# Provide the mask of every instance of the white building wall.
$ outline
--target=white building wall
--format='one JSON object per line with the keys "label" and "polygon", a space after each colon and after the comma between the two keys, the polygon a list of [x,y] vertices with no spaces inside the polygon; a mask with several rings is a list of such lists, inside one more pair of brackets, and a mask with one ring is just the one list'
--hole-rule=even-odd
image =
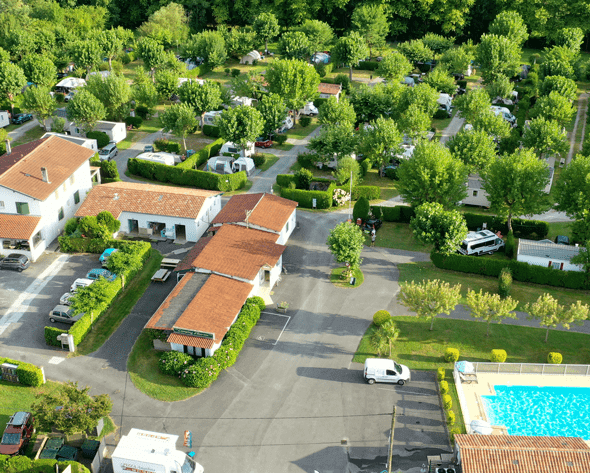
{"label": "white building wall", "polygon": [[539,266],[548,267],[550,262],[555,263],[563,263],[563,270],[568,271],[576,271],[580,272],[584,270],[578,265],[573,264],[568,260],[553,259],[549,258],[531,256],[527,255],[517,254],[517,261],[527,263],[533,265]]}
{"label": "white building wall", "polygon": [[285,245],[293,231],[296,226],[296,209],[295,209],[281,231],[278,239],[277,244]]}

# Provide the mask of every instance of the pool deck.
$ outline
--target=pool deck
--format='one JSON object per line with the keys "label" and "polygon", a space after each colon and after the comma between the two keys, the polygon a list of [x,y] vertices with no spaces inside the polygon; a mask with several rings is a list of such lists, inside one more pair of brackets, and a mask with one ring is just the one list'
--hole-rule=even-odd
{"label": "pool deck", "polygon": [[[463,383],[461,386],[463,390],[468,411],[468,415],[464,417],[471,420],[478,419],[488,421],[482,401],[480,396],[495,395],[494,385],[521,386],[532,386],[545,387],[549,386],[564,387],[583,387],[590,388],[590,376],[576,376],[525,374],[513,374],[477,373],[478,384],[472,383]],[[507,434],[506,429],[502,426],[494,426],[494,430],[493,434]],[[467,424],[466,428],[469,433],[469,427]],[[587,442],[590,447],[590,441]]]}

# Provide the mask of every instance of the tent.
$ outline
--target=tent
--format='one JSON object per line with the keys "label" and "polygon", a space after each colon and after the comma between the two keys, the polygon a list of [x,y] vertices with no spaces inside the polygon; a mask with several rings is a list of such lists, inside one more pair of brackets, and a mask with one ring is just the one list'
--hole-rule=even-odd
{"label": "tent", "polygon": [[219,174],[233,174],[232,165],[234,158],[230,156],[215,156],[217,157],[210,158],[207,162],[207,166],[205,167],[205,171],[213,172]]}
{"label": "tent", "polygon": [[241,64],[248,64],[253,65],[254,61],[258,61],[262,59],[262,57],[258,51],[254,50],[253,50],[241,58],[240,63]]}
{"label": "tent", "polygon": [[82,87],[86,85],[86,81],[84,79],[72,77],[66,77],[58,83],[55,87],[57,92],[62,92],[67,93],[74,89],[78,87]]}
{"label": "tent", "polygon": [[314,54],[311,59],[312,62],[318,64],[328,64],[330,60],[330,55],[326,53],[319,52],[319,53]]}
{"label": "tent", "polygon": [[235,161],[233,162],[232,167],[233,172],[245,171],[249,177],[255,170],[255,165],[253,159],[251,158],[240,157]]}

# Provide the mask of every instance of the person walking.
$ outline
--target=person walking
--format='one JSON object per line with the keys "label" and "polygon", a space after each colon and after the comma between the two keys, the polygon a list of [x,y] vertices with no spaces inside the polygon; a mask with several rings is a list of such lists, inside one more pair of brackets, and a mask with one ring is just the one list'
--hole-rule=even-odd
{"label": "person walking", "polygon": [[374,247],[375,245],[376,235],[376,231],[374,225],[373,228],[371,232],[371,247]]}

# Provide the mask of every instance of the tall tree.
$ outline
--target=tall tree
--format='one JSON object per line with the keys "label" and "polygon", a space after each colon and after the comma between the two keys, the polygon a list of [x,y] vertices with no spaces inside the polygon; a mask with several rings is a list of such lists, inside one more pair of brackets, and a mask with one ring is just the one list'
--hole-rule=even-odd
{"label": "tall tree", "polygon": [[463,130],[458,133],[447,142],[447,146],[454,157],[461,160],[468,168],[470,172],[479,172],[483,169],[496,158],[496,145],[491,136],[483,130]]}
{"label": "tall tree", "polygon": [[211,81],[205,81],[202,85],[196,82],[184,82],[178,90],[179,96],[182,102],[190,106],[196,114],[201,116],[201,124],[203,124],[203,116],[207,111],[211,111],[219,109],[222,103],[221,91],[218,85]]}
{"label": "tall tree", "polygon": [[474,119],[472,123],[474,129],[483,131],[497,139],[507,138],[510,134],[511,128],[509,124],[500,113],[497,114],[490,109],[487,109],[478,114]]}
{"label": "tall tree", "polygon": [[279,51],[282,57],[288,59],[307,60],[313,52],[312,46],[304,33],[299,31],[291,31],[283,34],[279,41]]}
{"label": "tall tree", "polygon": [[556,91],[552,91],[547,95],[545,95],[538,98],[530,114],[533,117],[543,117],[547,120],[551,120],[557,122],[559,126],[563,127],[570,123],[576,111],[573,106],[572,102],[565,97],[561,95]]}
{"label": "tall tree", "polygon": [[376,165],[381,169],[385,166],[400,149],[403,138],[402,134],[394,120],[387,118],[378,118],[377,120],[370,122],[370,125],[364,129],[361,135],[361,142],[360,151],[369,159],[372,164]]}
{"label": "tall tree", "polygon": [[578,54],[565,46],[554,46],[551,48],[544,48],[544,58],[542,66],[545,76],[557,75],[576,80],[574,64],[578,57]]}
{"label": "tall tree", "polygon": [[133,273],[139,270],[143,264],[140,257],[137,253],[126,250],[127,247],[123,247],[118,251],[111,254],[107,261],[107,269],[120,276],[121,282],[121,288],[124,288],[125,284],[125,279],[124,274],[129,272]]}
{"label": "tall tree", "polygon": [[264,121],[264,125],[263,130],[264,136],[271,137],[277,128],[280,128],[288,114],[287,107],[281,97],[276,94],[266,94],[258,103],[257,108],[261,115]]}
{"label": "tall tree", "polygon": [[514,42],[520,47],[521,47],[529,37],[526,25],[521,15],[514,11],[503,11],[497,15],[493,22],[489,25],[489,30],[492,35],[503,36]]}
{"label": "tall tree", "polygon": [[309,19],[304,21],[301,25],[293,28],[295,31],[299,31],[305,34],[311,47],[313,53],[316,53],[329,47],[333,41],[334,35],[332,28],[325,22],[318,20],[311,20]]}
{"label": "tall tree", "polygon": [[489,337],[490,322],[497,322],[499,325],[504,319],[509,318],[515,319],[518,317],[513,312],[518,305],[518,301],[513,299],[509,296],[503,299],[497,294],[491,294],[482,290],[478,293],[469,289],[467,296],[467,305],[471,312],[472,318],[481,319],[486,322],[486,336]]}
{"label": "tall tree", "polygon": [[439,59],[440,65],[444,66],[452,73],[465,73],[475,56],[470,49],[464,46],[453,48],[446,50]]}
{"label": "tall tree", "polygon": [[394,51],[384,57],[380,63],[376,71],[377,75],[389,81],[394,81],[399,82],[412,71],[413,67],[412,65],[404,55],[399,52],[394,50]]}
{"label": "tall tree", "polygon": [[317,153],[321,162],[327,162],[335,158],[339,159],[345,156],[351,155],[356,149],[357,143],[357,139],[353,132],[353,127],[350,123],[346,122],[338,125],[330,125],[322,127],[320,133],[316,136],[310,139],[310,143],[306,148]]}
{"label": "tall tree", "polygon": [[188,22],[188,17],[182,4],[172,2],[162,7],[150,15],[147,22],[145,22],[138,28],[138,32],[141,36],[148,37],[157,41],[165,46],[166,48],[177,47],[187,39],[189,31]]}
{"label": "tall tree", "polygon": [[483,188],[487,192],[491,210],[498,215],[507,217],[508,230],[512,232],[512,217],[539,213],[547,209],[547,197],[544,190],[549,181],[549,171],[546,162],[537,158],[531,149],[519,150],[511,154],[496,158],[481,173]]}
{"label": "tall tree", "polygon": [[23,96],[22,108],[34,114],[40,123],[42,123],[46,130],[47,126],[45,120],[51,117],[57,108],[57,104],[55,99],[50,94],[49,87],[28,87]]}
{"label": "tall tree", "polygon": [[565,131],[558,122],[547,119],[541,116],[530,121],[529,127],[524,132],[522,141],[524,146],[530,148],[543,155],[559,153],[560,154],[566,152],[569,147],[567,140],[567,135]]}
{"label": "tall tree", "polygon": [[394,320],[391,318],[379,326],[372,332],[370,339],[370,343],[378,352],[379,357],[380,355],[385,352],[385,348],[388,348],[388,357],[391,357],[393,346],[400,334],[400,331],[395,324]]}
{"label": "tall tree", "polygon": [[99,75],[90,76],[85,89],[94,95],[104,105],[108,119],[117,121],[121,121],[124,117],[128,115],[129,107],[128,103],[131,97],[131,89],[127,82],[127,80],[123,75],[111,74],[104,78]]}
{"label": "tall tree", "polygon": [[418,108],[432,117],[438,108],[438,104],[437,101],[440,95],[438,91],[426,83],[422,83],[414,87],[402,87],[402,91],[398,101],[397,113],[399,114],[408,109],[410,105],[415,104]]}
{"label": "tall tree", "polygon": [[448,149],[436,142],[421,142],[416,145],[412,159],[404,160],[398,168],[398,176],[399,180],[398,187],[404,200],[415,208],[425,203],[434,202],[440,203],[443,207],[448,209],[454,206],[466,196],[466,190],[467,170],[465,166],[460,160],[453,158]]}
{"label": "tall tree", "polygon": [[470,90],[467,94],[458,96],[454,103],[455,106],[460,113],[461,117],[465,119],[467,123],[473,124],[477,117],[484,112],[490,110],[491,105],[491,101],[489,96],[485,90],[481,88]]}
{"label": "tall tree", "polygon": [[57,71],[57,68],[49,57],[35,54],[31,54],[24,57],[20,64],[28,80],[38,86],[50,87],[54,85]]}
{"label": "tall tree", "polygon": [[121,51],[123,47],[123,43],[117,31],[113,29],[101,31],[97,37],[98,42],[101,47],[103,51],[104,56],[108,58],[109,70],[112,71],[112,59],[116,57]]}
{"label": "tall tree", "polygon": [[384,116],[397,117],[397,106],[400,98],[405,87],[398,83],[393,83],[385,85],[380,82],[371,87],[366,84],[361,84],[359,87],[352,90],[349,97],[357,115],[357,120],[361,123],[371,121]]}
{"label": "tall tree", "polygon": [[231,78],[230,84],[230,88],[235,96],[244,96],[259,100],[263,97],[265,89],[264,85],[265,81],[264,76],[257,71],[250,71],[245,74],[241,74]]}
{"label": "tall tree", "polygon": [[358,65],[359,61],[367,56],[368,51],[364,40],[357,32],[353,31],[347,36],[341,37],[336,43],[332,50],[333,61],[338,64],[346,64],[349,68],[349,78],[352,82],[352,70],[354,66]]}
{"label": "tall tree", "polygon": [[453,46],[454,42],[454,38],[447,38],[438,34],[432,33],[428,33],[421,38],[424,44],[436,54],[439,55],[454,47]]}
{"label": "tall tree", "polygon": [[171,96],[177,91],[178,87],[178,74],[174,71],[166,68],[162,68],[157,71],[154,76],[156,89],[160,98],[164,100],[170,100]]}
{"label": "tall tree", "polygon": [[389,27],[386,14],[382,5],[372,4],[361,4],[354,9],[351,18],[351,22],[353,29],[357,31],[365,40],[366,44],[369,49],[369,56],[373,57],[372,52],[373,48],[379,48],[385,46],[385,39],[389,31]]}
{"label": "tall tree", "polygon": [[77,67],[80,67],[86,70],[86,79],[88,79],[91,70],[99,65],[103,57],[103,51],[98,41],[93,39],[83,40],[75,41],[71,46],[71,55]]}
{"label": "tall tree", "polygon": [[175,104],[165,110],[160,116],[160,120],[165,132],[171,132],[175,135],[182,138],[183,140],[184,149],[187,150],[186,142],[186,138],[189,132],[197,127],[198,124],[193,110],[190,106],[184,103]]}
{"label": "tall tree", "polygon": [[589,309],[588,305],[583,304],[579,301],[571,306],[567,309],[548,293],[544,293],[533,304],[527,303],[523,311],[528,313],[530,318],[538,319],[541,326],[547,327],[546,332],[545,342],[548,342],[548,333],[550,328],[554,328],[560,325],[569,330],[571,323],[581,325],[588,317]]}
{"label": "tall tree", "polygon": [[257,137],[261,135],[264,127],[264,121],[262,115],[256,108],[245,106],[238,106],[240,107],[231,108],[223,112],[220,116],[217,123],[219,127],[220,136],[227,141],[240,145],[243,150],[251,143],[255,142]]}
{"label": "tall tree", "polygon": [[426,62],[434,58],[434,52],[423,43],[422,40],[410,40],[412,41],[407,41],[398,45],[398,50],[407,57],[408,60],[413,63],[418,62]]}
{"label": "tall tree", "polygon": [[578,228],[578,232],[584,235],[582,239],[585,241],[590,233],[590,215],[589,211],[590,207],[590,156],[577,155],[561,172],[559,179],[554,184],[556,193],[557,209],[566,213],[571,218],[575,220]]}
{"label": "tall tree", "polygon": [[353,126],[356,121],[356,114],[353,107],[348,100],[344,98],[339,101],[337,101],[335,97],[331,97],[319,107],[318,120],[320,124],[330,125],[334,125],[348,123]]}
{"label": "tall tree", "polygon": [[461,297],[460,291],[461,285],[450,286],[450,284],[436,280],[423,281],[420,283],[410,282],[400,283],[400,290],[397,297],[400,302],[409,309],[415,312],[418,316],[431,320],[430,330],[433,330],[434,319],[439,315],[443,313],[449,315],[460,301]]}
{"label": "tall tree", "polygon": [[507,37],[490,34],[483,34],[477,49],[476,59],[481,65],[482,76],[486,82],[493,82],[498,75],[502,74],[508,77],[512,77],[520,71],[521,53],[519,45]]}
{"label": "tall tree", "polygon": [[549,95],[553,90],[568,100],[572,101],[576,99],[577,93],[577,85],[572,79],[556,75],[544,77],[540,87],[540,95],[542,96]]}
{"label": "tall tree", "polygon": [[422,138],[424,138],[431,127],[431,120],[432,116],[428,113],[424,111],[416,104],[410,104],[407,108],[401,115],[398,120],[399,127],[402,132],[412,140],[416,140]]}
{"label": "tall tree", "polygon": [[498,74],[492,82],[487,83],[485,88],[489,95],[492,100],[498,97],[505,99],[512,99],[512,94],[514,87],[512,82],[510,82],[509,78],[502,74]]}
{"label": "tall tree", "polygon": [[273,39],[279,34],[280,30],[277,18],[273,13],[261,12],[256,18],[253,24],[253,28],[257,35],[260,40],[264,41],[265,45],[265,51],[268,51],[268,41]]}
{"label": "tall tree", "polygon": [[103,120],[106,116],[106,111],[103,105],[90,91],[85,88],[81,88],[67,104],[66,109],[68,117],[74,121],[85,133],[91,131],[99,120]]}
{"label": "tall tree", "polygon": [[144,37],[139,40],[137,44],[138,55],[142,58],[145,66],[153,77],[155,69],[163,65],[166,59],[165,51],[163,45],[156,41],[150,38]]}
{"label": "tall tree", "polygon": [[12,110],[15,97],[22,89],[26,84],[27,81],[22,69],[18,66],[9,62],[0,63],[0,94],[8,99]]}
{"label": "tall tree", "polygon": [[153,82],[149,81],[140,83],[134,85],[132,89],[132,96],[135,101],[137,106],[141,105],[146,107],[148,111],[152,111],[154,107],[158,104],[159,100],[158,93]]}
{"label": "tall tree", "polygon": [[332,176],[335,177],[340,186],[346,183],[356,186],[360,184],[362,180],[362,174],[359,162],[355,159],[349,156],[345,156],[338,161],[336,171],[332,172]]}
{"label": "tall tree", "polygon": [[557,45],[565,47],[571,50],[575,53],[579,53],[582,44],[584,40],[585,33],[581,28],[577,27],[571,28],[562,28],[558,30],[552,37],[553,42]]}
{"label": "tall tree", "polygon": [[223,36],[225,43],[225,48],[228,56],[233,57],[239,60],[245,55],[254,49],[256,42],[256,36],[255,32],[248,29],[235,27],[228,28],[223,25],[219,25],[218,30]]}
{"label": "tall tree", "polygon": [[431,72],[427,75],[424,82],[438,92],[443,93],[454,95],[457,90],[457,86],[454,79],[445,69],[441,67],[437,67]]}
{"label": "tall tree", "polygon": [[327,244],[331,253],[335,256],[337,262],[350,264],[347,276],[351,277],[353,271],[359,269],[362,262],[361,254],[364,244],[364,236],[359,226],[349,222],[342,222],[331,230],[327,240]]}
{"label": "tall tree", "polygon": [[430,244],[434,246],[434,251],[447,255],[455,253],[464,239],[468,232],[466,221],[462,214],[456,210],[445,210],[441,204],[437,203],[425,203],[416,208],[416,212],[415,217],[411,219],[410,226],[416,238],[425,244]]}

